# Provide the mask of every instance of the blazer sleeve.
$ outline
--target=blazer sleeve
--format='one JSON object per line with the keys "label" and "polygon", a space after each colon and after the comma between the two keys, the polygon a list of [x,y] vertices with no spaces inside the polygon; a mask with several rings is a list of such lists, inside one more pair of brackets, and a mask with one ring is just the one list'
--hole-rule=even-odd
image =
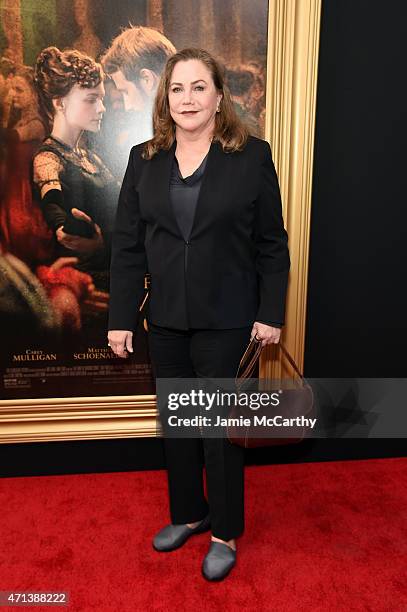
{"label": "blazer sleeve", "polygon": [[145,238],[145,222],[141,219],[139,205],[139,197],[135,186],[135,182],[138,164],[136,158],[137,146],[133,146],[130,152],[128,163],[120,191],[112,238],[110,270],[110,286],[108,330],[124,330],[135,331],[138,323],[140,305],[144,297],[144,278],[147,271],[147,261],[144,242]]}
{"label": "blazer sleeve", "polygon": [[256,320],[271,325],[283,326],[285,321],[285,315],[286,295],[290,265],[290,259],[288,247],[288,235],[284,227],[281,197],[278,179],[272,158],[271,148],[267,141],[263,141],[264,145],[264,154],[262,163],[259,194],[255,204],[255,218],[254,239],[256,247],[256,267],[258,275],[259,289],[259,305]]}

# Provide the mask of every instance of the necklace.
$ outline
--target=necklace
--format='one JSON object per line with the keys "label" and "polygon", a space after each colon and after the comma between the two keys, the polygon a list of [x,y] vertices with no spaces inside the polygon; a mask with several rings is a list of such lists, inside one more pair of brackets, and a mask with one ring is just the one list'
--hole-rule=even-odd
{"label": "necklace", "polygon": [[86,154],[82,149],[78,150],[71,146],[67,143],[52,135],[50,135],[50,138],[62,145],[66,149],[76,157],[79,161],[82,167],[87,173],[92,174],[97,174],[97,167],[91,162]]}
{"label": "necklace", "polygon": [[77,148],[73,149],[73,151],[76,155],[82,159],[84,156],[84,154],[82,150],[80,149],[75,149]]}
{"label": "necklace", "polygon": [[50,135],[51,138],[66,147],[70,150],[76,155],[81,158],[85,157],[84,156],[83,152],[75,147],[73,147],[67,143],[56,137],[52,135]]}

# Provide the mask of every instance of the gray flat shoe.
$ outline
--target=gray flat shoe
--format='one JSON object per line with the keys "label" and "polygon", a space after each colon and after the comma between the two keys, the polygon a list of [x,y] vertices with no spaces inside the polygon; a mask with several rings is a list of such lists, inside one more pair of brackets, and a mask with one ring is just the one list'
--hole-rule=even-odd
{"label": "gray flat shoe", "polygon": [[208,531],[210,528],[210,515],[208,514],[196,527],[192,528],[189,527],[185,524],[170,524],[159,531],[155,536],[152,543],[154,549],[160,552],[168,552],[176,549],[182,546],[187,541],[190,536]]}
{"label": "gray flat shoe", "polygon": [[204,577],[208,580],[214,581],[217,580],[221,580],[226,577],[236,563],[236,551],[226,544],[220,543],[222,542],[211,541],[209,550],[203,561],[201,570]]}

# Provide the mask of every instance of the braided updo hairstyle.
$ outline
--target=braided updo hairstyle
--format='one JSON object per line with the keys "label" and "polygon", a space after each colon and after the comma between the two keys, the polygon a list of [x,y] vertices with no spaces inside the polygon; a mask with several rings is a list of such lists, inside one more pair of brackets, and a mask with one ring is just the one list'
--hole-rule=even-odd
{"label": "braided updo hairstyle", "polygon": [[55,111],[52,103],[53,99],[67,95],[74,85],[77,84],[84,88],[94,88],[104,79],[104,72],[101,64],[90,57],[75,49],[67,49],[63,51],[54,46],[49,46],[41,51],[37,57],[34,69],[34,82],[39,95],[42,108],[50,124],[52,124]]}

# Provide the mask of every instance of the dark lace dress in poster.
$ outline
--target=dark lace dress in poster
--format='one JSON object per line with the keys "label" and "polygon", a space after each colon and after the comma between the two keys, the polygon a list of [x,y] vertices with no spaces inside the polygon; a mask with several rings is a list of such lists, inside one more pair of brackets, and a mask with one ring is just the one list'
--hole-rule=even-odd
{"label": "dark lace dress in poster", "polygon": [[[120,189],[120,184],[97,154],[88,149],[80,148],[78,152],[67,144],[50,135],[39,146],[33,158],[33,181],[35,196],[40,201],[45,218],[53,233],[55,258],[66,257],[77,257],[79,261],[73,267],[88,275],[96,291],[109,293],[109,272],[112,234]],[[101,299],[90,307],[78,296],[80,311],[80,324],[75,326],[72,336],[65,337],[66,347],[70,353],[74,349],[105,346],[105,336],[108,302],[101,294]],[[57,240],[56,232],[59,227],[75,222],[71,212],[71,208],[76,208],[85,213],[100,227],[102,240],[93,250],[85,253],[66,247]],[[68,277],[67,282],[76,291],[73,283]],[[69,276],[72,266],[63,272]],[[83,228],[91,228],[82,221]],[[41,279],[47,286],[47,279]]]}
{"label": "dark lace dress in poster", "polygon": [[36,152],[33,162],[33,180],[39,199],[50,189],[62,191],[63,201],[56,198],[54,203],[51,197],[43,206],[43,211],[49,226],[55,232],[59,227],[72,220],[71,209],[76,208],[86,213],[100,227],[103,239],[103,246],[90,253],[81,253],[64,246],[56,240],[56,257],[78,257],[79,261],[76,268],[91,275],[96,288],[102,291],[109,291],[109,270],[112,233],[120,188],[120,184],[98,155],[90,150],[82,148],[77,152],[67,144],[49,135],[43,142]]}

